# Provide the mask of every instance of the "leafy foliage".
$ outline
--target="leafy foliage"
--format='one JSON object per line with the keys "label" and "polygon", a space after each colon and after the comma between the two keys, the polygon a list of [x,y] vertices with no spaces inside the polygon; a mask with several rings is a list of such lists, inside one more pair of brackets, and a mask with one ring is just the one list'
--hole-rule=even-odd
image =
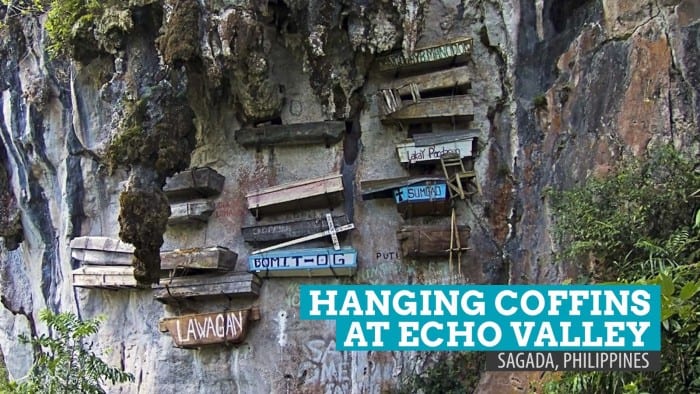
{"label": "leafy foliage", "polygon": [[394,394],[409,394],[420,392],[427,394],[459,394],[473,392],[478,384],[478,380],[484,364],[485,360],[482,353],[472,352],[464,352],[460,353],[435,353],[438,357],[434,365],[423,373],[409,375],[407,379],[401,383],[401,386],[392,393]]}
{"label": "leafy foliage", "polygon": [[554,205],[560,239],[570,241],[563,253],[569,257],[594,256],[599,259],[604,269],[596,273],[603,279],[628,283],[660,285],[662,292],[662,339],[661,370],[657,372],[614,372],[564,373],[560,379],[547,382],[544,391],[548,393],[700,393],[700,270],[700,200],[690,197],[700,186],[700,175],[695,171],[692,163],[670,147],[664,147],[655,152],[646,160],[628,160],[617,172],[606,178],[589,180],[584,186],[555,195]]}
{"label": "leafy foliage", "polygon": [[49,37],[50,42],[47,48],[49,54],[53,57],[64,55],[70,55],[70,49],[75,41],[81,39],[75,35],[80,35],[81,32],[91,32],[97,16],[101,14],[103,10],[103,6],[101,2],[97,0],[52,0],[50,6],[45,27]]}
{"label": "leafy foliage", "polygon": [[39,316],[47,325],[52,335],[43,335],[34,338],[20,337],[22,343],[29,343],[41,349],[40,353],[35,357],[35,362],[28,375],[21,382],[13,382],[5,389],[15,393],[105,393],[102,385],[109,381],[114,384],[133,380],[133,376],[119,369],[108,365],[90,350],[90,346],[85,343],[86,338],[97,333],[101,323],[100,319],[81,321],[74,314],[66,312],[55,314],[48,310],[42,310]]}

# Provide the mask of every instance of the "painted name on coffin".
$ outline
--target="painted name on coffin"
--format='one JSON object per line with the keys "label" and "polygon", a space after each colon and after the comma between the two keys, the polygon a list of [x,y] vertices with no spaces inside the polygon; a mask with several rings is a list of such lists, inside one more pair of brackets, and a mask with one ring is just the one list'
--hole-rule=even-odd
{"label": "painted name on coffin", "polygon": [[176,332],[178,343],[186,344],[189,343],[198,343],[205,340],[220,339],[222,342],[226,340],[236,340],[243,331],[243,311],[234,311],[210,315],[203,318],[196,316],[186,319],[176,321]]}
{"label": "painted name on coffin", "polygon": [[438,200],[444,200],[446,197],[446,184],[435,184],[433,185],[415,185],[403,187],[394,190],[394,196],[397,203],[412,202],[420,202]]}
{"label": "painted name on coffin", "polygon": [[423,147],[419,148],[407,149],[409,161],[439,160],[441,156],[447,153],[455,153],[460,154],[461,152],[459,148],[450,149],[444,146],[431,146],[427,147]]}
{"label": "painted name on coffin", "polygon": [[351,248],[344,248],[339,250],[319,248],[321,249],[308,249],[286,250],[268,252],[249,256],[249,270],[253,271],[266,270],[282,270],[323,268],[336,267],[352,267],[356,265],[356,251]]}

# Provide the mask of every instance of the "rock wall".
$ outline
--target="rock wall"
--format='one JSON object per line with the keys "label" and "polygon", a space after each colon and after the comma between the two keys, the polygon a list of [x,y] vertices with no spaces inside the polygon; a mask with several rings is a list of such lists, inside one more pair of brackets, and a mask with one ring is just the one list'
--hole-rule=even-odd
{"label": "rock wall", "polygon": [[[32,361],[32,350],[17,342],[17,334],[45,332],[36,315],[43,308],[74,311],[85,317],[103,315],[107,318],[95,342],[108,360],[134,374],[135,382],[109,388],[109,392],[377,393],[430,366],[430,355],[414,352],[343,352],[335,349],[334,327],[329,323],[298,320],[299,283],[553,283],[573,274],[567,266],[551,261],[555,248],[545,191],[572,186],[590,174],[603,173],[623,155],[643,153],[650,145],[668,142],[698,154],[700,10],[693,0],[518,1],[422,0],[317,2],[316,0],[269,2],[132,1],[107,10],[97,22],[89,46],[72,62],[46,56],[45,14],[8,18],[1,35],[0,89],[2,93],[0,169],[0,300],[0,347],[12,379],[25,375]],[[146,222],[141,214],[120,219],[120,194],[128,188],[158,197],[165,178],[188,165],[192,167],[209,166],[226,177],[222,193],[214,199],[215,211],[204,226],[167,227],[160,250],[220,245],[238,252],[237,271],[244,271],[252,246],[242,241],[241,227],[258,223],[246,206],[245,196],[252,190],[333,173],[343,174],[345,204],[335,210],[350,217],[357,227],[342,242],[358,250],[359,271],[352,278],[266,279],[257,300],[215,298],[166,306],[154,300],[151,289],[109,290],[72,288],[70,240],[81,235],[120,237],[120,221],[138,226]],[[392,200],[362,200],[360,181],[416,174],[421,169],[401,167],[393,147],[407,137],[405,129],[380,122],[377,89],[390,78],[378,72],[375,56],[396,48],[409,55],[415,48],[448,38],[473,37],[473,51],[467,63],[475,112],[468,128],[479,129],[480,150],[475,165],[481,192],[468,204],[458,203],[458,224],[471,226],[470,250],[463,256],[461,267],[450,270],[447,259],[414,260],[401,257],[395,233],[402,224],[450,224],[450,217],[402,219]],[[248,306],[259,305],[263,318],[253,324],[243,345],[187,350],[173,347],[172,338],[158,331],[159,318]],[[263,122],[299,123],[334,119],[347,121],[343,142],[329,146],[245,148],[234,141],[237,130]],[[145,116],[135,124],[151,138],[124,147],[137,149],[133,163],[108,161],[110,142],[130,125],[138,100],[146,100]],[[478,392],[523,392],[538,374],[490,373],[483,374]],[[180,129],[168,119],[191,110],[194,129]],[[275,220],[315,217],[325,211],[308,210],[277,216]],[[144,248],[158,247],[158,223],[150,227],[156,235]]]}

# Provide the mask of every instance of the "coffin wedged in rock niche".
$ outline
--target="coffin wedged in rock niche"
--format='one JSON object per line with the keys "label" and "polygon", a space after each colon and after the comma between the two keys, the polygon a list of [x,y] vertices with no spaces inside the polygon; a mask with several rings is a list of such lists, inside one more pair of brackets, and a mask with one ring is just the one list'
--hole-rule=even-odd
{"label": "coffin wedged in rock niche", "polygon": [[225,177],[209,167],[198,167],[189,169],[176,174],[167,180],[163,190],[165,194],[171,202],[177,201],[211,197],[220,194],[222,190]]}
{"label": "coffin wedged in rock niche", "polygon": [[259,278],[252,274],[248,273],[229,272],[225,273],[203,274],[184,276],[162,279],[158,285],[154,285],[154,298],[162,303],[173,304],[177,304],[179,299],[196,299],[216,297],[258,297],[261,283]]}
{"label": "coffin wedged in rock niche", "polygon": [[163,251],[160,253],[161,265],[161,270],[186,269],[230,270],[234,270],[238,256],[236,253],[224,247],[218,246],[211,246],[211,247],[180,249],[169,251]]}
{"label": "coffin wedged in rock niche", "polygon": [[249,210],[256,217],[295,210],[303,210],[317,208],[330,208],[339,204],[343,199],[342,174],[333,174],[326,176],[278,185],[254,191],[246,195]]}
{"label": "coffin wedged in rock niche", "polygon": [[458,37],[449,40],[437,42],[426,46],[417,47],[410,56],[406,56],[400,51],[394,52],[377,58],[378,69],[383,72],[399,71],[409,71],[411,72],[429,70],[447,66],[465,61],[471,53],[473,41],[471,38],[462,37]]}
{"label": "coffin wedged in rock niche", "polygon": [[451,244],[452,231],[450,225],[440,226],[417,226],[404,226],[397,231],[397,236],[403,256],[411,258],[440,257],[445,257],[449,256],[451,246],[454,252],[458,251],[458,247],[463,251],[468,249],[468,242],[470,235],[470,226],[462,225],[457,226],[457,231],[459,235],[459,245],[456,238],[452,245]]}
{"label": "coffin wedged in rock niche", "polygon": [[283,146],[302,145],[321,144],[327,146],[333,145],[341,140],[345,132],[345,122],[339,121],[323,121],[319,122],[279,125],[268,125],[251,128],[242,128],[236,132],[235,137],[237,142],[247,148],[257,148],[273,146]]}
{"label": "coffin wedged in rock niche", "polygon": [[212,201],[204,200],[197,200],[191,201],[170,204],[171,214],[168,220],[168,225],[174,226],[189,225],[194,225],[207,222],[214,209],[214,204]]}

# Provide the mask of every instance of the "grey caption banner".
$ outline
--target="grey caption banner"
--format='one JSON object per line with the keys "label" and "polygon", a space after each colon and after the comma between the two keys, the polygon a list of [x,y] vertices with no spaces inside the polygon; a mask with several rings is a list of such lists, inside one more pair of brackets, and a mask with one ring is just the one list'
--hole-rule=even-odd
{"label": "grey caption banner", "polygon": [[511,351],[513,352],[486,352],[486,371],[493,371],[658,371],[660,367],[660,352],[608,352],[604,351],[588,352],[576,352],[568,351],[546,352],[533,351],[521,352]]}

